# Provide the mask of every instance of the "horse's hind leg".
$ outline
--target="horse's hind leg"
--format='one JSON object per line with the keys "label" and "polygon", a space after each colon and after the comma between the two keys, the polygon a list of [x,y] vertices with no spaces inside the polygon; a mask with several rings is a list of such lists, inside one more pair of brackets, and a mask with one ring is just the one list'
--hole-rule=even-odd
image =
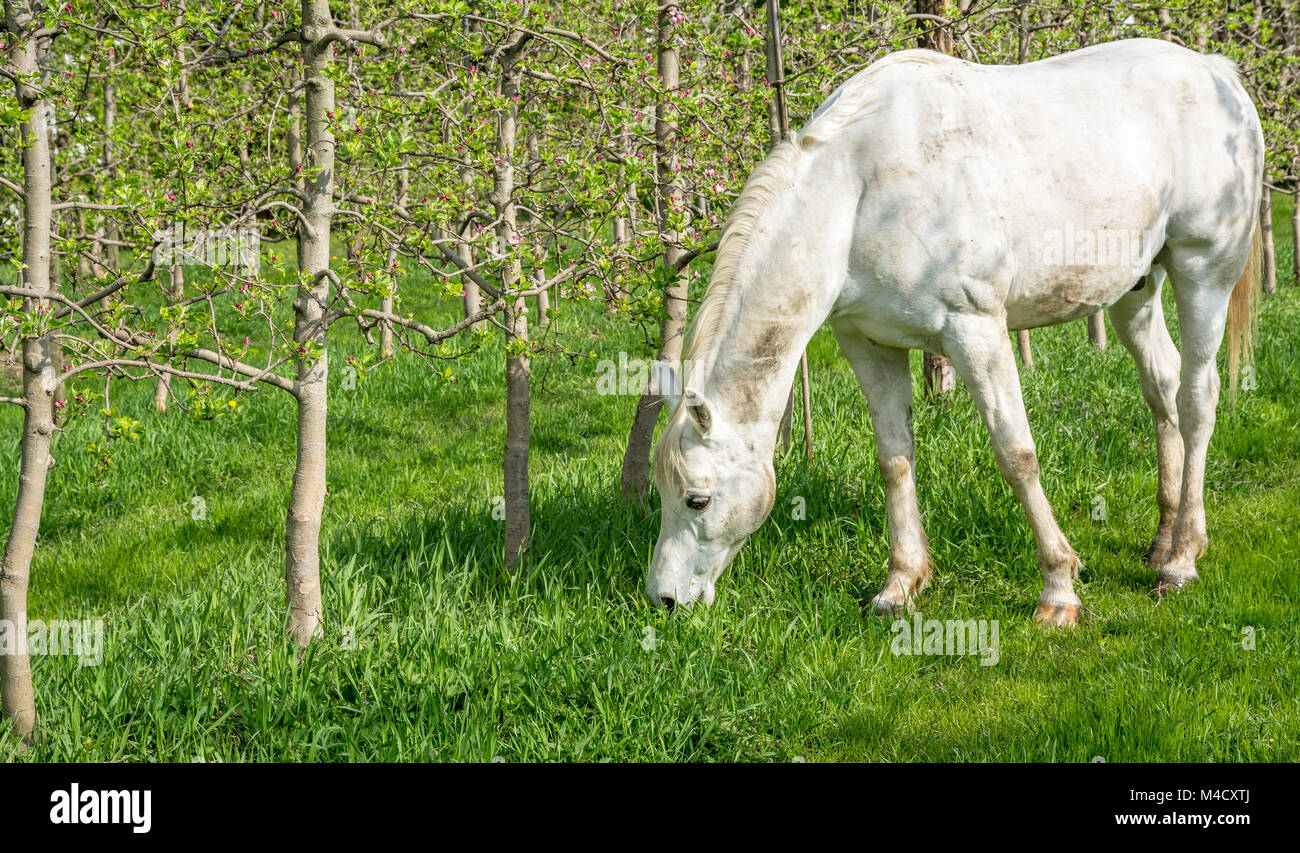
{"label": "horse's hind leg", "polygon": [[1147,554],[1148,562],[1158,568],[1167,563],[1171,552],[1173,527],[1178,512],[1183,468],[1183,444],[1179,429],[1177,394],[1179,383],[1180,356],[1171,339],[1164,318],[1160,296],[1166,273],[1156,267],[1138,291],[1128,293],[1108,309],[1111,321],[1121,342],[1131,354],[1136,364],[1142,394],[1152,412],[1155,426],[1158,469],[1157,501],[1160,517],[1158,527]]}
{"label": "horse's hind leg", "polygon": [[1035,535],[1038,559],[1044,575],[1044,585],[1035,617],[1037,621],[1054,626],[1075,626],[1082,606],[1072,586],[1080,567],[1079,559],[1058,526],[1039,480],[1039,465],[1025,410],[1011,344],[1002,318],[980,317],[953,318],[945,343],[946,352],[966,384],[989,432],[999,469],[1019,497]]}
{"label": "horse's hind leg", "polygon": [[886,507],[890,539],[889,571],[884,588],[872,601],[873,610],[882,613],[899,613],[908,611],[931,574],[928,544],[922,525],[914,478],[914,443],[912,427],[912,389],[907,350],[878,346],[849,332],[841,334],[837,331],[836,336],[843,352],[851,364],[867,398],[877,446],[878,461],[885,487]]}
{"label": "horse's hind leg", "polygon": [[1160,563],[1156,594],[1179,590],[1197,578],[1195,563],[1208,547],[1203,496],[1208,446],[1214,429],[1220,386],[1216,357],[1225,331],[1228,303],[1234,284],[1240,264],[1228,259],[1232,253],[1207,253],[1203,245],[1184,252],[1169,248],[1167,268],[1175,295],[1180,330],[1181,376],[1177,397],[1178,419],[1183,442],[1183,474],[1178,513],[1173,527],[1171,549],[1167,559]]}

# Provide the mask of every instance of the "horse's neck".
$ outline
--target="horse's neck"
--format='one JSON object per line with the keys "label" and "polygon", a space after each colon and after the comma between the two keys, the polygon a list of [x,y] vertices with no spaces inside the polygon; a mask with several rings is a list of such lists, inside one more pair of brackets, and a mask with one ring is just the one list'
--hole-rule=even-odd
{"label": "horse's neck", "polygon": [[694,385],[719,409],[721,416],[769,450],[775,447],[778,428],[786,407],[800,355],[832,309],[843,283],[859,193],[848,156],[835,146],[818,146],[817,152],[805,152],[791,164],[791,174],[783,189],[759,175],[757,188],[748,187],[738,204],[739,215],[748,221],[748,238],[714,268],[729,277],[722,284],[725,301],[708,313],[705,351],[693,357],[699,369]]}
{"label": "horse's neck", "polygon": [[776,428],[784,415],[800,359],[811,339],[825,318],[828,309],[815,319],[793,324],[786,320],[767,319],[751,324],[749,329],[738,330],[737,342],[742,348],[731,358],[732,368],[724,384],[712,390],[721,400],[720,406],[734,424],[747,426],[756,433],[769,435],[774,446]]}
{"label": "horse's neck", "polygon": [[753,437],[767,452],[775,447],[779,425],[786,408],[799,361],[812,337],[829,315],[843,281],[829,274],[831,267],[800,259],[824,257],[805,246],[799,257],[791,257],[788,251],[771,252],[761,263],[748,265],[751,272],[744,284],[744,292],[724,334],[718,336],[700,388],[730,424]]}

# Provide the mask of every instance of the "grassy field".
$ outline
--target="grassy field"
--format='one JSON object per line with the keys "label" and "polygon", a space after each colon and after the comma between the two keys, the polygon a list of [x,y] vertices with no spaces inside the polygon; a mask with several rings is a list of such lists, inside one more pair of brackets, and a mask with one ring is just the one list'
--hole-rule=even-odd
{"label": "grassy field", "polygon": [[[597,395],[595,362],[557,358],[535,362],[532,572],[508,577],[501,569],[501,525],[491,515],[501,484],[504,398],[499,346],[455,365],[456,381],[443,381],[412,359],[401,359],[331,394],[329,495],[323,537],[327,635],[299,662],[282,638],[282,535],[294,444],[290,399],[274,389],[244,399],[232,415],[199,422],[179,411],[153,414],[150,387],[115,388],[114,406],[144,423],[143,438],[120,446],[112,469],[100,472],[86,445],[99,439],[103,421],[87,416],[59,438],[31,591],[31,618],[105,619],[103,664],[83,667],[71,656],[34,660],[44,740],[30,761],[654,760],[1005,760],[1009,761],[1300,760],[1300,531],[1300,290],[1293,285],[1288,198],[1276,204],[1280,291],[1262,309],[1256,388],[1221,410],[1206,485],[1211,546],[1192,591],[1156,604],[1143,554],[1156,523],[1153,433],[1129,355],[1117,345],[1093,352],[1079,323],[1033,333],[1036,367],[1023,379],[1048,495],[1085,566],[1079,590],[1089,612],[1076,632],[1044,631],[1031,621],[1041,581],[1028,524],[994,464],[987,437],[965,392],[948,407],[917,400],[918,487],[937,572],[919,607],[926,618],[999,620],[1001,642],[996,666],[971,656],[893,656],[889,622],[863,616],[862,607],[883,581],[887,547],[882,491],[865,402],[826,330],[811,345],[817,460],[809,470],[798,449],[779,461],[777,509],[722,579],[715,606],[670,614],[650,610],[639,593],[659,522],[627,511],[614,499],[622,450],[635,398]],[[593,312],[570,312],[575,339],[606,357],[642,356],[636,335]],[[0,407],[0,509],[13,506],[20,411]],[[363,350],[353,330],[340,325],[331,345],[335,360]],[[448,301],[421,310],[448,319],[457,308]],[[804,498],[807,519],[791,518],[795,498]]]}

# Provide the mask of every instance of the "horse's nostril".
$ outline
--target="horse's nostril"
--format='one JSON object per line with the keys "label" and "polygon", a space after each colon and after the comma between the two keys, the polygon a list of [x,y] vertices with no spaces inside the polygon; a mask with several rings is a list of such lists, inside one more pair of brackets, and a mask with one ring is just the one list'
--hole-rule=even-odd
{"label": "horse's nostril", "polygon": [[670,611],[674,608],[675,604],[675,600],[673,598],[664,596],[660,598],[660,602]]}

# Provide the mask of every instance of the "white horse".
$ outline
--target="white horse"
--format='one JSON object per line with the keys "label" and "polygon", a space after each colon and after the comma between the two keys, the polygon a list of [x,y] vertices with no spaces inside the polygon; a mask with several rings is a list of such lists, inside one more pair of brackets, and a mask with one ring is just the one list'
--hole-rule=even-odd
{"label": "white horse", "polygon": [[[932,571],[915,488],[909,348],[941,353],[953,361],[988,429],[1000,471],[1018,495],[1033,530],[1045,582],[1035,618],[1051,625],[1076,625],[1082,605],[1072,586],[1081,565],[1044,495],[1008,331],[1063,323],[1107,307],[1115,332],[1136,361],[1142,392],[1154,415],[1158,451],[1160,521],[1148,557],[1159,573],[1157,593],[1180,588],[1197,577],[1195,564],[1207,545],[1202,485],[1220,385],[1215,358],[1228,325],[1231,376],[1249,345],[1259,242],[1255,233],[1264,151],[1260,121],[1229,60],[1146,39],[1109,43],[1021,66],[981,66],[920,49],[892,53],[846,82],[820,107],[803,131],[778,147],[754,170],[727,223],[710,285],[685,342],[685,390],[655,449],[655,479],[662,503],[661,528],[645,587],[652,603],[712,602],[717,578],[774,506],[774,445],[799,355],[824,321],[830,324],[867,397],[885,488],[890,547],[887,581],[872,603],[878,613],[908,610]],[[1177,304],[1182,359],[1166,329],[1159,295],[1167,273]]]}

